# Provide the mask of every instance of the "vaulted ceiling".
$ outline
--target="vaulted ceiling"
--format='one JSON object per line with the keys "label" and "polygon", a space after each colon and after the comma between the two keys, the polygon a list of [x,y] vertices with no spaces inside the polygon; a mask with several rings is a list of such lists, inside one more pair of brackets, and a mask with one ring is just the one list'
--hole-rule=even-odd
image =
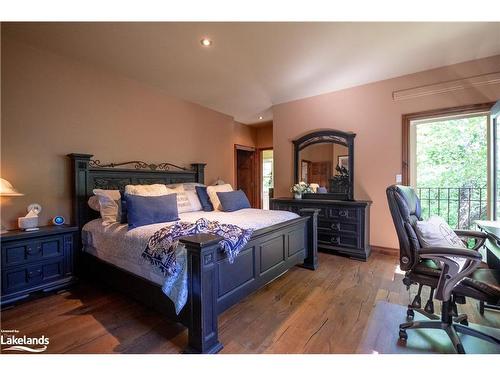
{"label": "vaulted ceiling", "polygon": [[[253,123],[272,119],[271,107],[276,104],[469,60],[500,54],[500,23],[212,23],[147,23],[135,22],[113,23],[2,23],[2,34],[48,50],[112,70],[120,74],[159,88],[170,94],[233,116],[238,122]],[[210,47],[203,47],[199,42],[205,36],[214,42]]]}

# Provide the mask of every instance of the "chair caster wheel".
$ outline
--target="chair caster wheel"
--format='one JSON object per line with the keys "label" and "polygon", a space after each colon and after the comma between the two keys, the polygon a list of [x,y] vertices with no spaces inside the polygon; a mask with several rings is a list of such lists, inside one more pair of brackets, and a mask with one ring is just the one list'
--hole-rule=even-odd
{"label": "chair caster wheel", "polygon": [[399,339],[403,341],[407,341],[408,337],[408,336],[405,330],[400,329],[399,332]]}
{"label": "chair caster wheel", "polygon": [[409,309],[407,311],[407,320],[413,320],[415,315],[413,310]]}

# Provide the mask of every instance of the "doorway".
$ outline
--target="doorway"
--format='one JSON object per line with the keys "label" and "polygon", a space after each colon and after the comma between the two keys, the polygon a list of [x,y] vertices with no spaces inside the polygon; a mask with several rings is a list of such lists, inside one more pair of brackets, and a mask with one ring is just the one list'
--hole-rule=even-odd
{"label": "doorway", "polygon": [[273,149],[260,149],[261,169],[261,174],[260,178],[261,184],[261,208],[267,210],[269,209],[269,199],[273,197],[270,196],[270,192],[274,187],[274,172],[273,153]]}
{"label": "doorway", "polygon": [[235,162],[236,190],[241,189],[246,195],[250,203],[251,207],[257,207],[258,200],[257,199],[257,185],[256,181],[259,181],[257,171],[257,153],[256,148],[239,145],[235,145]]}

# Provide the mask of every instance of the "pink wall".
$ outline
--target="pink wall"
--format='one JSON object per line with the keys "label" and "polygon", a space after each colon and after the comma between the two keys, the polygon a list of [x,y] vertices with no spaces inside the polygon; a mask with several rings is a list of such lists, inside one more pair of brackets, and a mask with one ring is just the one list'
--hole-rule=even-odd
{"label": "pink wall", "polygon": [[22,44],[2,37],[1,107],[2,111],[1,146],[1,177],[8,179],[25,197],[2,199],[2,219],[8,228],[17,227],[17,217],[25,215],[28,203],[37,202],[44,206],[40,222],[44,224],[57,213],[70,218],[71,196],[69,164],[65,155],[72,152],[91,153],[103,162],[112,161],[141,160],[158,163],[165,161],[186,166],[193,162],[207,162],[206,183],[212,183],[219,177],[227,181],[233,181],[234,168],[233,151],[234,143],[255,143],[255,131],[241,124],[235,125],[232,117],[168,95],[162,91],[104,70]]}
{"label": "pink wall", "polygon": [[234,124],[234,144],[252,147],[257,147],[257,129],[254,127],[248,126],[235,121]]}
{"label": "pink wall", "polygon": [[289,189],[293,182],[293,154],[291,141],[312,130],[331,128],[341,130],[355,132],[355,199],[371,199],[373,203],[371,211],[371,244],[384,247],[398,248],[397,240],[386,202],[385,188],[395,182],[395,175],[401,173],[402,157],[402,115],[427,110],[494,101],[500,99],[500,84],[492,85],[398,101],[392,100],[392,92],[481,74],[500,71],[500,56],[487,58],[418,73],[313,97],[277,105],[273,107],[273,129],[275,168],[276,172],[275,181],[276,196],[290,196]]}
{"label": "pink wall", "polygon": [[256,127],[257,135],[257,147],[260,148],[272,148],[273,146],[273,124],[271,121],[269,124]]}

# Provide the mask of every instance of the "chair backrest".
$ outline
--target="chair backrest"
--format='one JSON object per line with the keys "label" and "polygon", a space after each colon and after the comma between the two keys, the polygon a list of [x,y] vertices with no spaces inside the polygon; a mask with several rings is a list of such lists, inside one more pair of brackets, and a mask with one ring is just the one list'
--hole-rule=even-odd
{"label": "chair backrest", "polygon": [[418,255],[418,251],[421,247],[414,228],[416,221],[422,220],[421,215],[421,208],[420,201],[413,188],[407,186],[397,185],[391,185],[386,190],[387,198],[391,214],[396,230],[399,241],[400,251],[400,268],[405,271],[412,269],[417,263],[419,259]]}

